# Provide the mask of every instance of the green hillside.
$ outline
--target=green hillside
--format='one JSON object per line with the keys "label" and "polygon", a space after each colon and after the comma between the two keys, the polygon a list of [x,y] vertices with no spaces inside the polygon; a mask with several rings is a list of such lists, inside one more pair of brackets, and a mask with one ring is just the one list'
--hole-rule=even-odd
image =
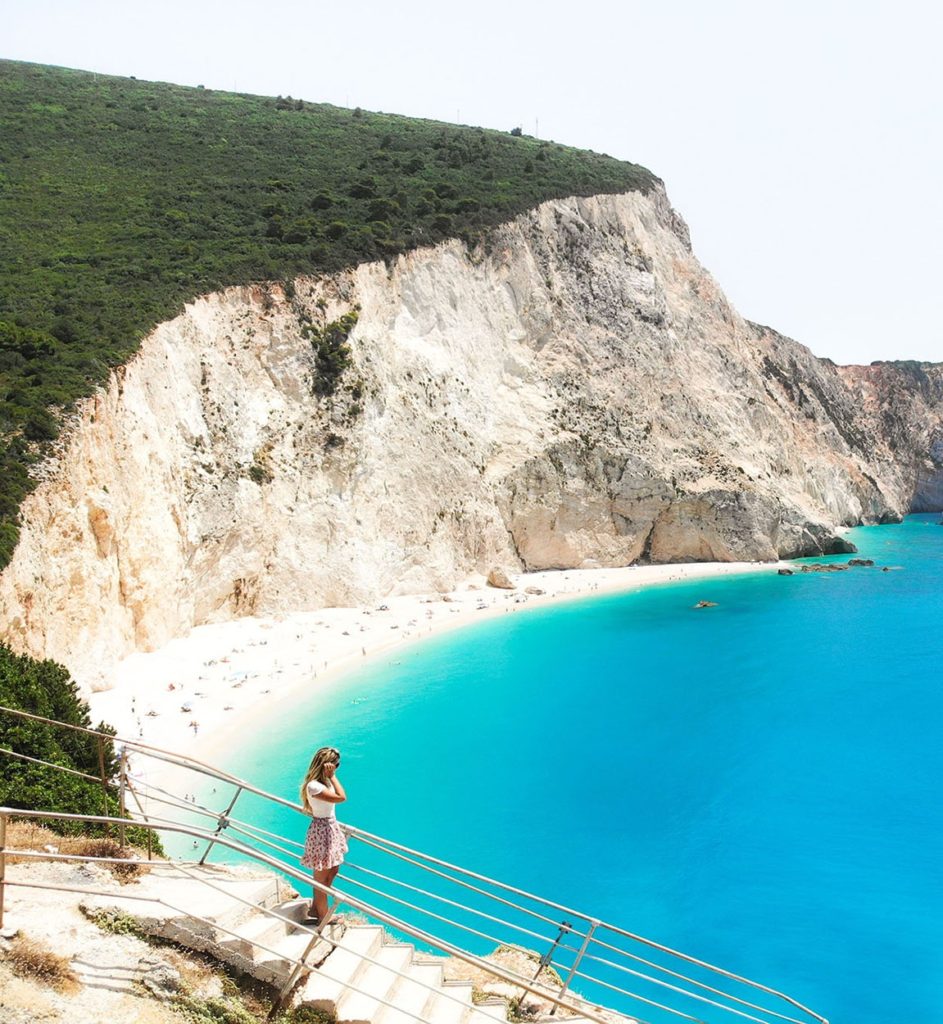
{"label": "green hillside", "polygon": [[219,92],[0,60],[0,463],[0,567],[7,562],[15,544],[17,508],[30,486],[26,467],[58,433],[57,412],[105,378],[108,368],[126,361],[149,328],[177,313],[186,299],[221,286],[337,269],[457,235],[473,242],[483,231],[551,197],[648,190],[657,179],[641,166],[517,135],[304,102]]}

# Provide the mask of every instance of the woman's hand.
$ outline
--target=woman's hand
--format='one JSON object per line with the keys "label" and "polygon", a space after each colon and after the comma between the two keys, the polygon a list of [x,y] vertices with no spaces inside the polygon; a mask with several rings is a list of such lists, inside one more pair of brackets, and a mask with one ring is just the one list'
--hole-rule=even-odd
{"label": "woman's hand", "polygon": [[326,780],[329,780],[334,777],[336,770],[336,765],[330,762],[327,762],[324,767],[324,775]]}

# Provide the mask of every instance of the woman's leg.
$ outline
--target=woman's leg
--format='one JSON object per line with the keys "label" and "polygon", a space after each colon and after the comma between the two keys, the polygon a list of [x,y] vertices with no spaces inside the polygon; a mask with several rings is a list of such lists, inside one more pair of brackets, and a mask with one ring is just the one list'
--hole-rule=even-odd
{"label": "woman's leg", "polygon": [[[319,921],[323,921],[327,912],[327,893],[315,889],[311,915],[317,917]],[[315,880],[330,889],[339,870],[340,864],[327,869],[314,871]]]}
{"label": "woman's leg", "polygon": [[[314,888],[313,893],[312,908],[313,912],[312,916],[316,917],[320,923],[325,918],[327,911],[327,894],[322,890]],[[315,869],[313,873],[314,880],[324,886],[330,886],[336,873],[337,868],[330,868],[321,870]]]}

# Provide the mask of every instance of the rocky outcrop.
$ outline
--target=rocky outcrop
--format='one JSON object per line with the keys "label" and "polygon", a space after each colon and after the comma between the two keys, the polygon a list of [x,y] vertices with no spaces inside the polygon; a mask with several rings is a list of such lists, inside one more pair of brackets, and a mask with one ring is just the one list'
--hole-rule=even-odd
{"label": "rocky outcrop", "polygon": [[943,369],[943,364],[923,364],[912,361],[876,362],[868,366],[839,367],[839,374],[855,396],[856,404],[869,421],[877,423],[881,434],[887,441],[906,483],[905,489],[910,494],[909,507],[913,512],[931,512],[943,509]]}
{"label": "rocky outcrop", "polygon": [[515,589],[514,585],[504,570],[496,567],[489,572],[487,579],[487,585],[499,589],[511,590]]}
{"label": "rocky outcrop", "polygon": [[[517,570],[709,559],[764,559],[841,550],[840,527],[892,519],[937,492],[939,393],[897,404],[901,429],[891,430],[879,398],[863,402],[871,378],[821,362],[796,343],[741,319],[691,253],[686,227],[658,192],[549,202],[494,232],[487,247],[470,252],[457,241],[324,279],[298,279],[291,287],[237,288],[198,299],[146,338],[138,355],[80,410],[57,459],[24,506],[20,546],[0,579],[1,634],[19,650],[60,659],[90,685],[103,665],[135,649],[152,649],[200,623],[374,600],[392,592],[445,590],[470,573],[501,565]],[[329,366],[311,343],[358,310],[348,349]]]}

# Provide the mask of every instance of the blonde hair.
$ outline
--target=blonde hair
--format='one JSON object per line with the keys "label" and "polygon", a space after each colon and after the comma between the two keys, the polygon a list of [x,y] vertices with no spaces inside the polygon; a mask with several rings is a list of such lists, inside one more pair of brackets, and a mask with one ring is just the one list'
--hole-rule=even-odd
{"label": "blonde hair", "polygon": [[312,781],[325,782],[324,773],[325,766],[329,763],[340,763],[340,752],[334,747],[322,747],[314,754],[300,789],[300,797],[303,808],[307,811],[311,810],[307,789],[308,783]]}

